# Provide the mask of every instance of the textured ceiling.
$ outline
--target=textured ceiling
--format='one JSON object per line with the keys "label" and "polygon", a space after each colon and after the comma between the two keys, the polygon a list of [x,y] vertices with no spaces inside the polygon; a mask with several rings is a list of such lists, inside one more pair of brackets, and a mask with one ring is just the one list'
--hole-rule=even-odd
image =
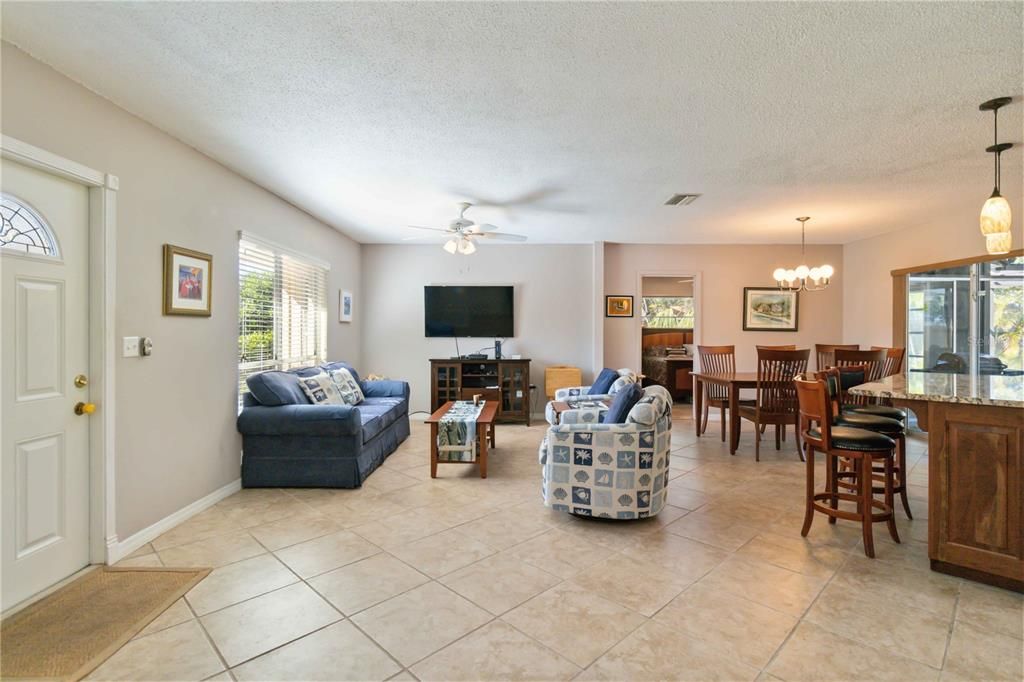
{"label": "textured ceiling", "polygon": [[[477,198],[516,205],[474,209],[468,215],[542,242],[798,242],[797,215],[811,215],[809,242],[844,242],[923,223],[954,219],[975,230],[977,211],[991,189],[991,163],[982,149],[991,141],[991,116],[976,109],[985,98],[1012,94],[1016,101],[1003,112],[1003,139],[1022,142],[1022,2],[906,3],[387,3],[3,3],[3,37],[67,75],[362,242],[394,242],[412,233],[405,224],[441,224],[456,215],[455,201]],[[1004,155],[1004,190],[1020,215],[1022,153],[1020,147]],[[704,195],[688,208],[661,205],[675,191]]]}

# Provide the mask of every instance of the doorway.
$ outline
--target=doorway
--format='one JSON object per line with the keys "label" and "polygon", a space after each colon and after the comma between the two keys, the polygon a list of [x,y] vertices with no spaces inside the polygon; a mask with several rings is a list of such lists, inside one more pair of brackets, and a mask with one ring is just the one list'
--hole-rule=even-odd
{"label": "doorway", "polygon": [[692,402],[696,317],[695,277],[687,275],[642,275],[640,285],[640,370],[644,377],[644,385],[660,384],[669,391],[676,403]]}

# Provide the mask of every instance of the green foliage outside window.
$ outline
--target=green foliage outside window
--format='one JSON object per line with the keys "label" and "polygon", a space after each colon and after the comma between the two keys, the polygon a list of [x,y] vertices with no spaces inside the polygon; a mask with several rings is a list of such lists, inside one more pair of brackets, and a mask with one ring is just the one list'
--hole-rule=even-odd
{"label": "green foliage outside window", "polygon": [[692,297],[642,297],[642,327],[649,328],[676,329],[692,329],[694,324],[694,301]]}
{"label": "green foliage outside window", "polygon": [[274,322],[273,318],[274,298],[273,273],[268,272],[253,272],[243,278],[240,288],[240,316],[239,342],[240,362],[260,361],[273,357],[273,336]]}

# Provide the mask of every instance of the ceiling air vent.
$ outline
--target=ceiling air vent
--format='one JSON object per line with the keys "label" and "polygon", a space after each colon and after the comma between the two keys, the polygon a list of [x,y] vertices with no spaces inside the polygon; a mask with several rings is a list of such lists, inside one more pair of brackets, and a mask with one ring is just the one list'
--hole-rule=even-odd
{"label": "ceiling air vent", "polygon": [[668,206],[689,205],[702,195],[700,194],[675,194],[664,203]]}

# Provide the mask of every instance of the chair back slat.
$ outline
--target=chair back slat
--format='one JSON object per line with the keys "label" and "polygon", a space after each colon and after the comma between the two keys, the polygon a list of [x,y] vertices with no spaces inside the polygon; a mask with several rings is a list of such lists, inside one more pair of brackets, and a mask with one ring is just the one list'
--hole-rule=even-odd
{"label": "chair back slat", "polygon": [[888,347],[872,346],[872,350],[882,350],[886,351],[886,358],[882,376],[885,377],[901,374],[905,356],[905,348],[899,347]]}
{"label": "chair back slat", "polygon": [[[731,374],[735,372],[735,346],[731,345],[721,346],[697,346],[701,365],[701,371],[716,374]],[[728,386],[709,383],[705,383],[708,398],[714,400],[728,400]]]}
{"label": "chair back slat", "polygon": [[860,345],[854,344],[815,344],[816,364],[816,368],[819,372],[835,365],[834,353],[837,349],[848,350],[858,350]]}
{"label": "chair back slat", "polygon": [[840,368],[855,365],[865,365],[867,369],[865,381],[872,382],[880,380],[883,376],[887,354],[886,350],[856,350],[838,349],[834,351],[835,357],[835,366]]}
{"label": "chair back slat", "polygon": [[813,379],[824,382],[826,389],[826,395],[831,405],[831,414],[835,417],[841,413],[843,392],[842,375],[838,368],[832,367],[831,368],[813,373]]}
{"label": "chair back slat", "polygon": [[779,345],[775,346],[767,345],[757,345],[756,348],[758,350],[796,350],[796,345]]}
{"label": "chair back slat", "polygon": [[[797,399],[800,422],[800,430],[802,438],[807,442],[822,450],[831,450],[830,440],[832,419],[825,382],[821,380],[809,380],[805,377],[798,377],[793,382]],[[817,423],[819,437],[813,436],[810,432],[811,427]]]}
{"label": "chair back slat", "polygon": [[758,348],[757,396],[756,410],[761,414],[795,414],[797,409],[797,399],[793,382],[795,377],[806,372],[810,349],[794,350],[769,350]]}

